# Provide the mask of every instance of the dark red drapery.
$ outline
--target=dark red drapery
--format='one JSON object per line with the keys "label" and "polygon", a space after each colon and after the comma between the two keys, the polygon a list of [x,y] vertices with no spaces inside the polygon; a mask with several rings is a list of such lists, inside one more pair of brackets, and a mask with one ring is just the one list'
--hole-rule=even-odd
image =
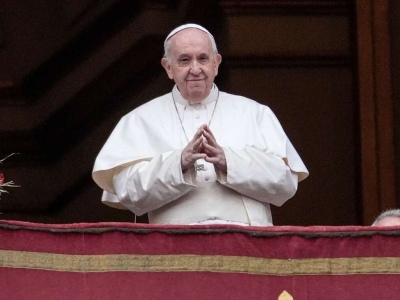
{"label": "dark red drapery", "polygon": [[265,299],[294,300],[400,299],[400,229],[395,227],[324,227],[320,226],[306,227],[249,227],[218,225],[206,226],[157,226],[145,224],[117,223],[90,223],[54,225],[12,221],[0,221],[0,299],[164,299]]}

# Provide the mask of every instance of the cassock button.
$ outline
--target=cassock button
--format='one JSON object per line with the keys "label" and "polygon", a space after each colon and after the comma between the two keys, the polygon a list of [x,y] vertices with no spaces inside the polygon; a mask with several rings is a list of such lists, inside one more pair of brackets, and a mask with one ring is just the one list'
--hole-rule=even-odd
{"label": "cassock button", "polygon": [[198,115],[197,113],[195,116],[196,119],[199,119],[200,117],[199,113]]}
{"label": "cassock button", "polygon": [[205,181],[209,181],[210,178],[207,176],[205,177]]}

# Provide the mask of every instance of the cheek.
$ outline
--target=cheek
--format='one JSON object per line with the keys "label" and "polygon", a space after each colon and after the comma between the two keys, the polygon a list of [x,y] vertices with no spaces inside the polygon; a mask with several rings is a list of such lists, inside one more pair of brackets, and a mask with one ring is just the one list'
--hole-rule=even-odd
{"label": "cheek", "polygon": [[183,80],[185,76],[185,72],[183,70],[176,68],[171,68],[168,73],[169,78],[171,79],[178,80]]}
{"label": "cheek", "polygon": [[218,73],[218,67],[217,65],[214,69],[214,75],[215,77]]}
{"label": "cheek", "polygon": [[179,72],[175,73],[176,80],[177,79],[182,81],[186,81],[185,80],[188,76],[190,72],[189,73],[189,69],[180,69],[182,70],[179,70]]}
{"label": "cheek", "polygon": [[217,75],[218,71],[218,67],[214,62],[211,67],[209,69],[209,73],[212,73],[214,76]]}

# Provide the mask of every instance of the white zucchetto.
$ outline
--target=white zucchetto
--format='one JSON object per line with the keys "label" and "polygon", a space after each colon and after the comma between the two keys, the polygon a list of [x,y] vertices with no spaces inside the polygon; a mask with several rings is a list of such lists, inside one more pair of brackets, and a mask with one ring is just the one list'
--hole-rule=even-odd
{"label": "white zucchetto", "polygon": [[174,35],[180,31],[181,31],[188,28],[195,28],[207,33],[208,34],[213,37],[211,33],[208,30],[201,26],[196,24],[190,23],[189,24],[185,24],[178,27],[171,31],[166,38],[164,42],[164,43]]}

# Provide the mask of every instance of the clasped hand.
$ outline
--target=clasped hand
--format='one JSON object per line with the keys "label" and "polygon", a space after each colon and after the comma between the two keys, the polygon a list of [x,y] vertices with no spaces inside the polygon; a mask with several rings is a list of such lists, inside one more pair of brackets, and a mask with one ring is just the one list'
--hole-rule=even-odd
{"label": "clasped hand", "polygon": [[181,162],[182,170],[185,171],[194,165],[198,159],[203,159],[208,162],[214,164],[220,171],[226,172],[227,170],[226,159],[225,154],[221,146],[218,145],[215,138],[208,125],[204,124],[198,129],[193,138],[183,150],[181,157]]}

